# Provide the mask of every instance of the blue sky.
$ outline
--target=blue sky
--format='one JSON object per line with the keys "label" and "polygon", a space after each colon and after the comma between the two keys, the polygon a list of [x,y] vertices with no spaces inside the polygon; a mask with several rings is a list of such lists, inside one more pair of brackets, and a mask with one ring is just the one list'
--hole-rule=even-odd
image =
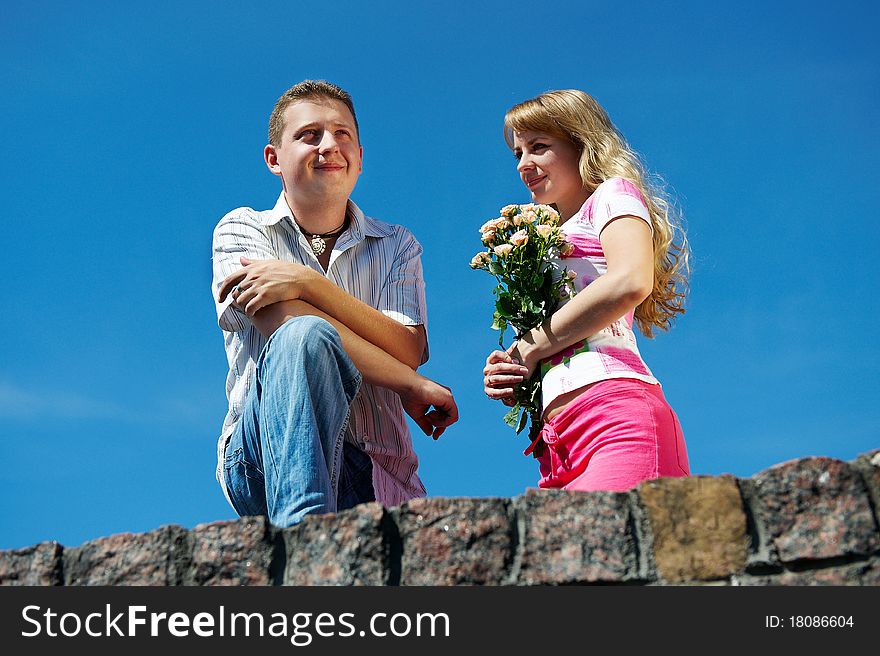
{"label": "blue sky", "polygon": [[498,336],[490,327],[492,278],[466,266],[479,245],[477,228],[504,204],[529,200],[501,136],[502,114],[514,103],[553,88],[582,88],[596,97],[648,164],[667,179],[685,213],[694,259],[689,311],[670,332],[639,344],[684,425],[693,474],[750,476],[781,461],[813,454],[848,459],[880,446],[878,355],[872,331],[878,324],[878,155],[880,107],[876,3],[840,2],[830,9],[792,2],[680,3],[630,2],[348,3],[54,3],[7,3],[0,24],[0,174],[3,202],[5,320],[0,323],[0,435],[8,463],[0,469],[0,550],[53,539],[69,546],[112,533],[146,531],[171,522],[185,526],[234,517],[214,480],[215,442],[225,411],[226,358],[210,295],[210,239],[217,219],[236,206],[272,207],[279,184],[261,162],[268,116],[278,95],[303,78],[327,78],[347,88],[355,99],[365,153],[364,172],[352,196],[370,215],[409,227],[424,246],[432,358],[422,372],[453,388],[462,418],[437,444],[414,433],[423,479],[432,496],[514,496],[537,483],[536,462],[521,455],[525,440],[500,422],[505,409],[482,396],[480,369]]}

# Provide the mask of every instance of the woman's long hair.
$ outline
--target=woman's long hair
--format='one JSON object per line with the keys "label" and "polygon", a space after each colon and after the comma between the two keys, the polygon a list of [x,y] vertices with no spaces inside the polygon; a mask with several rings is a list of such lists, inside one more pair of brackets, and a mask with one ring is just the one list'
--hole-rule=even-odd
{"label": "woman's long hair", "polygon": [[566,139],[580,149],[579,172],[585,188],[591,192],[609,178],[620,177],[630,181],[639,189],[649,211],[653,228],[654,282],[652,292],[635,310],[635,321],[644,335],[653,337],[655,327],[667,331],[676,316],[685,312],[684,303],[687,294],[689,267],[689,249],[681,221],[681,216],[663,189],[659,177],[649,175],[637,153],[631,148],[600,105],[589,95],[579,90],[559,90],[545,93],[516,105],[507,112],[504,123],[505,141],[513,149],[513,132],[535,131]]}

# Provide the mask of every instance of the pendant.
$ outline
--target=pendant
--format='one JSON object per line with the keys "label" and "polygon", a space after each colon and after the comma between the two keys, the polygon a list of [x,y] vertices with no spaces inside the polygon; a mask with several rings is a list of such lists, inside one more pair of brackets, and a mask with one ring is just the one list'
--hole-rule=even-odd
{"label": "pendant", "polygon": [[321,237],[316,235],[312,237],[311,242],[311,248],[313,252],[316,256],[321,255],[325,251],[326,245],[325,241]]}

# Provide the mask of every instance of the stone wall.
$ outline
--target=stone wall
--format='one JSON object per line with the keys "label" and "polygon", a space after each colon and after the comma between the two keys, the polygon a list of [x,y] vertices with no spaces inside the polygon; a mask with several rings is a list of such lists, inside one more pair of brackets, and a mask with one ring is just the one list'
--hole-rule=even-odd
{"label": "stone wall", "polygon": [[516,498],[427,498],[389,509],[373,503],[334,515],[313,516],[294,528],[276,529],[263,516],[200,525],[190,530],[170,525],[144,534],[117,534],[70,548],[50,541],[19,550],[0,551],[0,585],[551,585],[586,584],[669,585],[880,585],[880,453],[879,449],[850,462],[814,457],[783,463],[745,480],[729,476],[651,480],[628,492],[575,493],[533,490]]}

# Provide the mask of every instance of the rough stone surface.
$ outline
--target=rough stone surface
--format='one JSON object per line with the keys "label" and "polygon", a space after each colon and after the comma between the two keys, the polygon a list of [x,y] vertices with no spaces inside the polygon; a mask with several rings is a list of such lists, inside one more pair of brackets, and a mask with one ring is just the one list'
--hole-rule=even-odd
{"label": "rough stone surface", "polygon": [[862,478],[854,467],[844,462],[828,458],[804,458],[775,466],[753,477],[758,499],[756,514],[766,527],[768,537],[782,562],[870,554],[878,549],[878,535],[866,488]]}
{"label": "rough stone surface", "polygon": [[248,517],[237,520],[198,525],[190,533],[192,548],[192,560],[184,582],[188,585],[214,586],[219,585],[236,586],[240,585],[255,586],[273,585],[280,572],[275,571],[276,566],[274,532],[266,517]]}
{"label": "rough stone surface", "polygon": [[513,553],[514,528],[508,515],[508,501],[503,499],[432,498],[412,500],[399,508],[397,519],[402,548],[400,585],[464,585],[501,584],[509,571]]}
{"label": "rough stone surface", "polygon": [[633,517],[628,493],[598,492],[588,493],[532,489],[518,503],[524,523],[520,565],[516,583],[534,585],[610,582],[620,582],[639,578],[638,556],[633,528]]}
{"label": "rough stone surface", "polygon": [[821,569],[814,569],[795,572],[788,571],[778,574],[759,576],[753,576],[747,575],[736,578],[736,583],[741,585],[762,586],[782,585],[789,586],[875,586],[880,585],[880,561],[873,559],[871,561]]}
{"label": "rough stone surface", "polygon": [[717,477],[663,478],[642,483],[638,489],[641,501],[647,511],[653,540],[654,559],[660,576],[668,582],[721,579],[744,569],[747,555],[746,520],[738,487],[733,476]]}
{"label": "rough stone surface", "polygon": [[446,498],[419,499],[389,510],[374,502],[334,515],[311,516],[296,527],[282,530],[271,526],[265,516],[199,525],[190,531],[169,525],[148,533],[113,535],[70,548],[50,542],[0,553],[0,585],[416,585],[558,585],[575,584],[710,585],[880,585],[880,450],[873,450],[848,463],[828,458],[809,458],[783,463],[746,480],[727,476],[653,480],[625,493],[532,490],[516,499]]}
{"label": "rough stone surface", "polygon": [[63,584],[62,573],[62,554],[63,548],[56,542],[44,542],[33,546],[21,549],[6,551],[0,551],[0,586],[54,586]]}
{"label": "rough stone surface", "polygon": [[868,464],[874,467],[880,467],[880,449],[875,449],[860,455],[857,459],[859,461],[863,461]]}
{"label": "rough stone surface", "polygon": [[284,577],[284,585],[384,585],[388,583],[390,569],[389,546],[384,538],[383,527],[387,522],[385,509],[380,503],[369,503],[335,514],[310,516],[297,526],[284,530],[287,558]]}
{"label": "rough stone surface", "polygon": [[64,585],[143,585],[164,586],[181,584],[187,567],[190,554],[186,531],[179,526],[166,526],[151,532],[138,534],[126,533],[118,534],[88,542],[76,548],[64,550]]}
{"label": "rough stone surface", "polygon": [[880,526],[880,448],[873,451],[860,455],[853,463],[861,472],[868,487],[869,493],[873,506],[876,521]]}

